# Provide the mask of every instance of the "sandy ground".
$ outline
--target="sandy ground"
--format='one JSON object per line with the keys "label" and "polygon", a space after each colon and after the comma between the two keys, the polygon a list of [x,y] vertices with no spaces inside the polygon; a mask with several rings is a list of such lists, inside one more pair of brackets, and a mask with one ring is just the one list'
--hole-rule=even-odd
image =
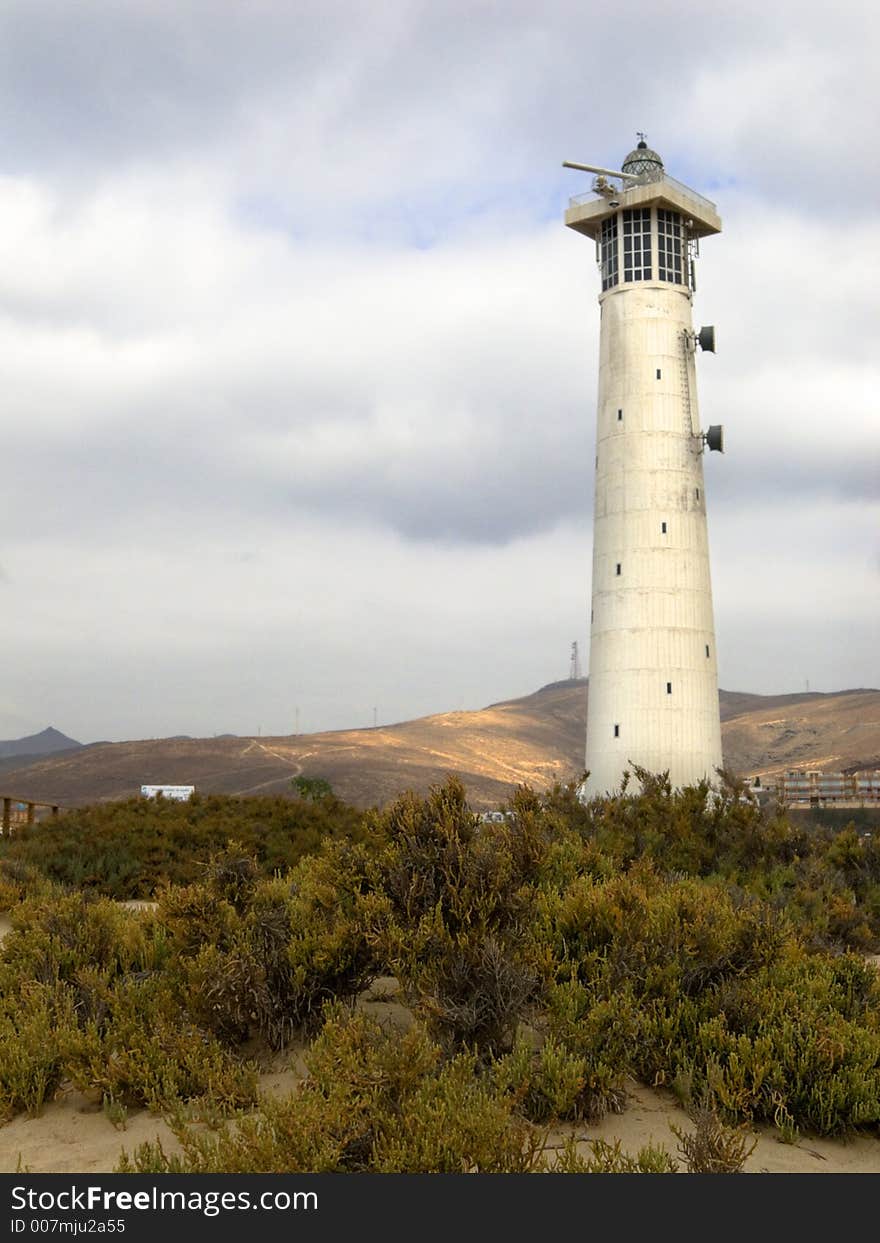
{"label": "sandy ground", "polygon": [[[116,1167],[123,1149],[130,1153],[143,1141],[160,1139],[167,1153],[178,1151],[177,1141],[164,1121],[145,1110],[131,1110],[123,1130],[116,1130],[99,1106],[72,1090],[66,1090],[35,1119],[19,1116],[0,1128],[0,1172],[65,1173],[110,1172]],[[659,1144],[675,1155],[677,1141],[670,1129],[671,1123],[690,1130],[690,1122],[671,1094],[630,1082],[628,1106],[622,1115],[610,1115],[592,1127],[572,1126],[559,1127],[549,1136],[549,1145],[562,1145],[569,1136],[575,1136],[580,1153],[590,1155],[589,1140],[620,1141],[623,1151],[633,1154],[649,1143]],[[795,1145],[780,1144],[772,1128],[758,1126],[754,1132],[758,1144],[746,1164],[746,1172],[880,1173],[880,1139],[861,1138],[844,1141],[803,1138]],[[260,1090],[268,1095],[286,1095],[301,1077],[301,1067],[279,1068],[261,1075]]]}
{"label": "sandy ground", "polygon": [[[571,1135],[577,1136],[579,1153],[590,1156],[589,1140],[600,1139],[610,1143],[620,1140],[622,1150],[633,1155],[649,1143],[661,1146],[677,1158],[677,1140],[669,1125],[674,1125],[685,1131],[692,1131],[692,1125],[672,1094],[630,1081],[627,1086],[629,1099],[623,1115],[607,1115],[599,1124],[589,1127],[560,1127],[551,1134],[550,1143],[562,1143]],[[758,1141],[744,1168],[747,1173],[880,1173],[880,1139],[858,1138],[846,1141],[802,1137],[797,1144],[782,1144],[776,1137],[775,1128],[755,1125],[748,1133]]]}
{"label": "sandy ground", "polygon": [[[130,1153],[143,1141],[159,1139],[168,1153],[178,1150],[177,1142],[164,1120],[144,1110],[130,1110],[123,1130],[117,1129],[105,1115],[100,1105],[67,1087],[35,1119],[20,1115],[0,1127],[0,1172],[63,1173],[112,1172],[123,1149]],[[669,1124],[690,1130],[690,1121],[671,1093],[629,1082],[627,1107],[622,1115],[609,1115],[595,1126],[563,1125],[553,1130],[547,1142],[553,1147],[574,1136],[581,1152],[588,1156],[590,1141],[600,1139],[613,1144],[618,1139],[624,1152],[634,1154],[649,1143],[662,1146],[675,1155],[677,1143]],[[773,1127],[757,1125],[752,1132],[758,1143],[745,1166],[746,1172],[880,1173],[880,1139],[860,1137],[845,1141],[802,1137],[797,1144],[780,1144]],[[413,1021],[411,1012],[396,999],[396,981],[388,977],[377,980],[358,1002],[363,1009],[395,1028],[407,1028]],[[264,1060],[265,1069],[260,1078],[261,1093],[280,1097],[290,1092],[305,1073],[301,1047]],[[8,918],[0,914],[0,940],[10,926]]]}

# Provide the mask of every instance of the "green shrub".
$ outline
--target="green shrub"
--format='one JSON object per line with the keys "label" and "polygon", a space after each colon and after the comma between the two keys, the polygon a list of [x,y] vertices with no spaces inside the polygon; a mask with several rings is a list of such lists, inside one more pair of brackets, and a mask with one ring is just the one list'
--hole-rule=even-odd
{"label": "green shrub", "polygon": [[464,1055],[443,1064],[441,1051],[418,1026],[403,1034],[387,1030],[366,1015],[348,1013],[338,1005],[329,1009],[324,1027],[307,1056],[309,1076],[286,1100],[261,1100],[259,1111],[221,1129],[216,1135],[198,1134],[179,1126],[175,1131],[183,1149],[181,1157],[167,1156],[159,1145],[142,1145],[117,1168],[130,1172],[412,1172],[522,1172],[537,1165],[541,1142],[529,1126],[511,1112],[509,1100],[476,1077],[474,1058]]}
{"label": "green shrub", "polygon": [[[424,1078],[406,1102],[406,1114],[385,1131],[375,1149],[375,1171],[390,1173],[521,1173],[537,1168],[543,1149],[543,1136],[533,1131],[512,1113],[510,1102],[493,1090],[487,1082],[476,1076],[474,1056],[459,1055],[440,1069],[436,1076]],[[416,1126],[411,1125],[411,1119],[419,1119]]]}
{"label": "green shrub", "polygon": [[166,931],[176,955],[182,958],[194,957],[205,944],[226,950],[233,944],[241,930],[241,919],[234,905],[223,898],[208,884],[200,882],[184,886],[166,886],[159,891],[156,917],[159,923]]}
{"label": "green shrub", "polygon": [[[227,1128],[221,1140],[193,1138],[185,1152],[192,1165],[319,1169],[518,1168],[537,1142],[527,1120],[594,1119],[623,1106],[625,1075],[672,1086],[688,1101],[700,1100],[721,1124],[767,1119],[789,1138],[806,1127],[826,1135],[880,1125],[880,978],[861,958],[880,933],[880,852],[853,831],[803,830],[740,799],[734,784],[673,792],[667,780],[639,773],[641,788],[581,805],[570,786],[539,796],[521,787],[500,824],[479,821],[456,780],[351,822],[336,800],[195,800],[192,805],[132,803],[65,819],[18,842],[0,846],[0,890],[14,900],[11,928],[0,953],[0,1111],[38,1110],[67,1075],[113,1110],[137,1103],[209,1117],[245,1108],[254,1100],[254,1070],[242,1058],[243,1043],[256,1036],[278,1049],[321,1023],[326,1003],[351,1002],[376,975],[395,975],[424,1026],[409,1038],[382,1035],[335,1010],[313,1049],[312,1086]],[[75,825],[96,835],[81,841],[80,864],[92,890],[125,873],[125,851],[137,861],[138,885],[164,878],[156,911],[132,913],[89,893],[65,893],[32,871],[37,865],[74,872],[75,843],[64,836]],[[268,878],[267,867],[287,850],[299,859],[292,871]],[[594,1151],[591,1161],[613,1165],[640,1159]],[[421,1129],[406,1108],[433,1120]],[[163,1154],[142,1157],[167,1169]]]}
{"label": "green shrub", "polygon": [[[223,936],[199,937],[190,923],[193,959],[185,968],[185,990],[189,1005],[197,1019],[226,1039],[243,1041],[252,1031],[265,1037],[273,1049],[284,1047],[296,1033],[314,1026],[326,1001],[353,997],[369,984],[377,970],[374,946],[387,917],[387,903],[369,890],[363,849],[333,842],[318,856],[303,861],[288,881],[277,879],[255,885],[234,921],[224,916]],[[214,912],[223,910],[215,899]]]}
{"label": "green shrub", "polygon": [[0,913],[7,912],[28,898],[48,897],[55,890],[55,886],[38,867],[23,860],[12,858],[4,858],[0,853]]}
{"label": "green shrub", "polygon": [[688,1173],[711,1174],[726,1174],[739,1173],[756,1146],[757,1141],[746,1137],[740,1129],[733,1129],[724,1125],[710,1109],[703,1107],[692,1110],[690,1115],[695,1128],[691,1133],[673,1125],[671,1129],[678,1140],[678,1151],[687,1164]]}
{"label": "green shrub", "polygon": [[434,928],[430,955],[415,956],[414,947],[423,943],[424,927],[420,927],[405,957],[401,949],[393,959],[393,968],[417,999],[416,1008],[435,1037],[450,1051],[461,1047],[479,1050],[484,1057],[490,1057],[511,1048],[520,1021],[529,1013],[540,982],[538,972],[528,962],[522,949],[491,936],[467,935],[450,936],[441,928]]}
{"label": "green shrub", "polygon": [[571,1140],[566,1145],[561,1155],[551,1167],[553,1173],[648,1174],[673,1174],[678,1172],[678,1164],[662,1146],[648,1145],[640,1149],[635,1157],[622,1152],[619,1139],[613,1145],[601,1140],[590,1141],[591,1156],[585,1157],[578,1153],[575,1141]]}
{"label": "green shrub", "polygon": [[331,784],[323,778],[317,777],[308,777],[304,775],[299,775],[291,780],[291,787],[299,797],[318,802],[333,795]]}
{"label": "green shrub", "polygon": [[551,1036],[537,1051],[522,1037],[518,1040],[510,1054],[498,1060],[493,1067],[493,1078],[502,1090],[511,1093],[517,1109],[532,1122],[541,1123],[556,1119],[597,1120],[596,1105],[589,1092],[591,1078],[586,1059],[574,1055]]}
{"label": "green shrub", "polygon": [[15,998],[7,997],[0,1000],[0,1120],[23,1110],[32,1116],[38,1114],[46,1101],[51,1099],[63,1079],[63,1043],[66,1035],[74,1026],[73,1008],[70,999],[55,986],[28,982],[23,985]]}
{"label": "green shrub", "polygon": [[62,1045],[65,1074],[80,1091],[93,1093],[100,1099],[105,1096],[124,1105],[144,1105],[155,1111],[167,1110],[182,1102],[202,1103],[213,1111],[229,1112],[254,1103],[258,1078],[254,1067],[240,1061],[203,1030],[187,1020],[167,983],[157,977],[101,983],[92,976],[88,981],[95,995],[96,1017],[88,1016],[77,1030],[69,1031]]}
{"label": "green shrub", "polygon": [[206,1098],[219,1109],[237,1108],[255,1099],[255,1074],[192,1022],[174,982],[173,948],[166,929],[151,913],[132,913],[107,900],[78,894],[58,895],[25,901],[13,910],[13,926],[0,951],[0,1103],[6,1112],[37,1110],[66,1077],[80,1089],[118,1101],[164,1108],[180,1100]]}
{"label": "green shrub", "polygon": [[12,929],[6,936],[0,949],[0,981],[7,989],[13,987],[12,981],[32,979],[46,983],[69,979],[84,963],[104,968],[113,973],[158,969],[167,959],[169,951],[164,931],[151,916],[128,911],[113,902],[86,894],[55,894],[49,897],[32,898],[12,910]]}
{"label": "green shrub", "polygon": [[330,838],[355,841],[364,839],[363,814],[330,794],[316,801],[302,798],[196,795],[188,802],[160,799],[133,799],[70,810],[56,820],[44,822],[26,837],[0,838],[0,868],[16,862],[37,869],[44,877],[68,887],[94,890],[115,898],[151,898],[162,885],[188,885],[203,880],[205,863],[232,838],[255,857],[263,877],[287,870]]}
{"label": "green shrub", "polygon": [[389,970],[399,978],[433,1033],[448,1049],[474,1048],[485,1058],[510,1048],[519,1022],[527,1015],[541,988],[541,973],[528,930],[534,912],[535,892],[549,840],[535,797],[521,790],[515,801],[513,818],[504,824],[483,823],[469,810],[462,785],[452,778],[443,786],[434,788],[426,801],[407,795],[370,823],[381,846],[377,854],[373,883],[388,900],[388,923],[378,944]]}

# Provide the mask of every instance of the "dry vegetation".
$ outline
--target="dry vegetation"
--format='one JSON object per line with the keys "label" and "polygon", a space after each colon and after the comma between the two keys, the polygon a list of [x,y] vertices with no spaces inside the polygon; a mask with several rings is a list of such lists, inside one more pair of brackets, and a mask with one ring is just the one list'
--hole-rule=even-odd
{"label": "dry vegetation", "polygon": [[[642,773],[642,790],[580,805],[570,785],[541,795],[519,788],[504,823],[482,823],[470,810],[462,786],[452,778],[424,799],[408,794],[383,812],[357,813],[330,795],[312,801],[205,799],[191,805],[142,803],[95,808],[0,845],[0,904],[13,923],[0,952],[0,1111],[38,1113],[64,1082],[101,1101],[110,1120],[139,1105],[171,1118],[178,1150],[151,1143],[134,1147],[119,1168],[146,1171],[507,1171],[540,1169],[666,1172],[739,1170],[750,1149],[741,1127],[763,1119],[789,1142],[803,1129],[819,1135],[880,1133],[880,978],[863,956],[880,948],[880,845],[854,830],[808,832],[742,801],[733,785],[714,798],[702,787],[673,793],[665,781]],[[551,1125],[591,1122],[626,1106],[625,1077],[671,1086],[691,1111],[694,1129],[679,1134],[677,1152],[650,1147],[635,1155],[598,1143],[587,1158],[573,1143],[551,1154],[544,1144]],[[284,1049],[306,1037],[308,1077],[280,1100],[258,1095],[254,1048]],[[416,1021],[400,1030],[352,1004],[371,980],[395,976]],[[130,912],[110,899],[135,893],[157,901],[153,910]],[[75,824],[81,849],[78,863],[70,833]]]}

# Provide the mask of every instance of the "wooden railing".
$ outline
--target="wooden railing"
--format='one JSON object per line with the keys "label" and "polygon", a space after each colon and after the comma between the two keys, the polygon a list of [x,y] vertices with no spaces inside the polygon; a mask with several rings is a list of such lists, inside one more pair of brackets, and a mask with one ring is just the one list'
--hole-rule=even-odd
{"label": "wooden railing", "polygon": [[[0,821],[0,829],[4,835],[8,835],[16,824],[21,823],[31,825],[35,822],[36,808],[41,807],[50,807],[52,817],[57,818],[60,812],[60,805],[42,801],[20,798],[14,796],[0,795],[2,802],[2,821]],[[13,804],[17,804],[16,810],[25,809],[25,817],[23,822],[17,814],[13,819]]]}

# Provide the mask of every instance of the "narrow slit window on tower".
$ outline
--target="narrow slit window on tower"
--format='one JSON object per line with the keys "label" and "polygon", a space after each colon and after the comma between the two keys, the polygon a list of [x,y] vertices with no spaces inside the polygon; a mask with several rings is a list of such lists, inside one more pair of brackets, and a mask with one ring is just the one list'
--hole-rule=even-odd
{"label": "narrow slit window on tower", "polygon": [[707,658],[711,657],[710,656],[710,647],[707,643],[705,646],[705,653]]}
{"label": "narrow slit window on tower", "polygon": [[666,686],[666,693],[669,695],[673,694],[672,693],[672,683],[667,681]]}
{"label": "narrow slit window on tower", "polygon": [[657,368],[659,369],[656,369],[656,379],[661,379],[661,369]]}
{"label": "narrow slit window on tower", "polygon": [[636,208],[623,211],[624,271],[624,281],[650,280],[652,276],[651,249],[651,208]]}
{"label": "narrow slit window on tower", "polygon": [[621,563],[617,563],[616,566],[616,575],[619,576],[621,575]]}
{"label": "narrow slit window on tower", "polygon": [[667,524],[664,520],[661,524],[661,533],[666,534],[667,532]]}
{"label": "narrow slit window on tower", "polygon": [[619,737],[620,733],[620,728],[619,724],[614,724],[614,736],[615,738]]}
{"label": "narrow slit window on tower", "polygon": [[700,490],[701,489],[697,488],[695,490],[696,499],[699,503],[700,499]]}
{"label": "narrow slit window on tower", "polygon": [[617,412],[617,417],[618,421],[622,421],[623,417],[623,413],[622,409],[618,409]]}

